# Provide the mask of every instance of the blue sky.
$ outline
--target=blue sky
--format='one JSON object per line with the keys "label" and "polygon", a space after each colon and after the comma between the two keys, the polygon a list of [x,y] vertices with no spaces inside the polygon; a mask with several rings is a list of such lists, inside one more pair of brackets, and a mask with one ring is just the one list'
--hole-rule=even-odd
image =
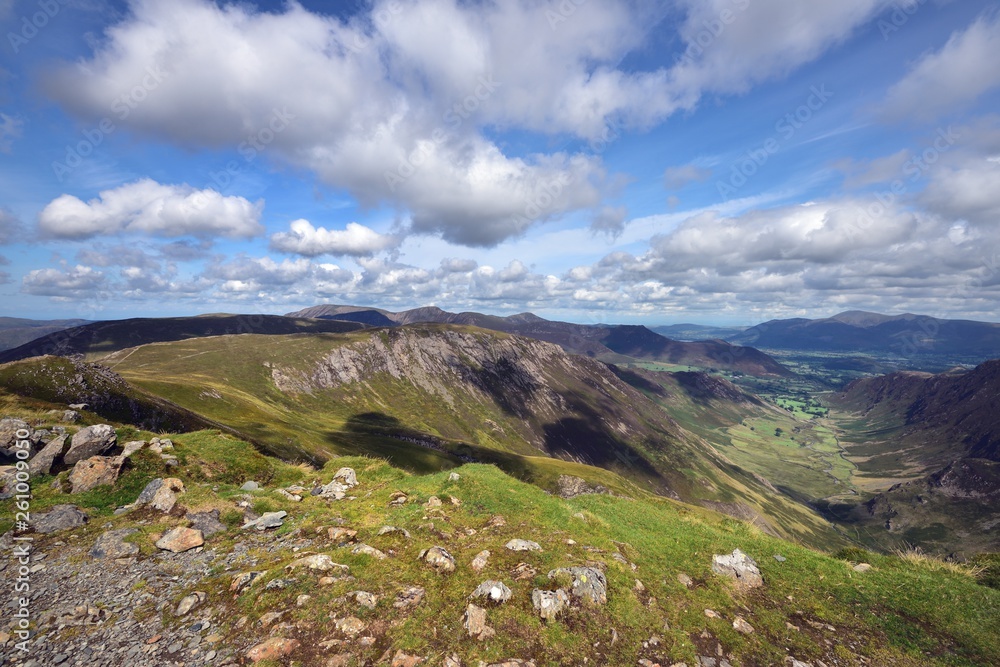
{"label": "blue sky", "polygon": [[426,305],[503,314],[526,311],[581,322],[698,322],[748,325],[776,317],[825,316],[850,308],[996,320],[1000,283],[1000,10],[998,2],[723,0],[628,3],[578,0],[483,3],[434,0],[225,4],[204,1],[0,0],[0,291],[7,316],[104,318],[220,312],[285,312],[320,303],[357,303],[397,309]]}

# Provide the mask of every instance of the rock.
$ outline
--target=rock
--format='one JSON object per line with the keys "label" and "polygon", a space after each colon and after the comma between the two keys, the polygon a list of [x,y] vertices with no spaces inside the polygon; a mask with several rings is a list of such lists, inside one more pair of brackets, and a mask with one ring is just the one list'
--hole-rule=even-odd
{"label": "rock", "polygon": [[392,659],[390,667],[415,667],[427,659],[420,657],[407,654],[401,650],[397,650]]}
{"label": "rock", "polygon": [[590,604],[602,605],[607,602],[607,585],[604,573],[597,569],[589,567],[572,567],[568,568],[558,568],[549,572],[547,576],[551,579],[561,576],[568,576],[572,578],[571,594],[581,599]]}
{"label": "rock", "polygon": [[506,521],[504,517],[500,515],[495,515],[488,521],[484,527],[484,529],[498,528],[506,526]]}
{"label": "rock", "polygon": [[349,567],[345,565],[339,564],[334,562],[329,555],[323,554],[316,554],[297,559],[287,566],[285,570],[292,570],[304,567],[312,571],[321,572],[326,572],[336,569],[342,572],[349,572]]}
{"label": "rock", "polygon": [[422,601],[425,595],[425,589],[418,586],[412,586],[406,588],[397,595],[393,603],[394,608],[401,609],[408,609],[419,605]]}
{"label": "rock", "polygon": [[29,461],[29,472],[32,476],[44,474],[49,474],[56,461],[62,458],[66,450],[66,445],[68,438],[65,434],[53,439],[38,453]]}
{"label": "rock", "polygon": [[69,450],[64,457],[64,464],[73,465],[85,459],[102,454],[114,447],[117,437],[113,428],[106,424],[100,424],[83,428],[72,437]]}
{"label": "rock", "polygon": [[159,511],[166,513],[170,512],[176,504],[179,495],[185,493],[184,483],[179,479],[175,478],[157,478],[148,483],[135,502],[135,506],[139,507],[147,505]]}
{"label": "rock", "polygon": [[687,588],[693,587],[694,581],[689,576],[683,573],[679,573],[677,577],[678,582]]}
{"label": "rock", "polygon": [[372,593],[365,591],[355,591],[348,594],[348,597],[352,598],[360,605],[369,609],[375,609],[377,602],[377,597]]}
{"label": "rock", "polygon": [[585,494],[607,494],[611,492],[605,487],[601,485],[591,485],[581,478],[568,475],[560,475],[557,481],[557,491],[558,495],[564,498],[571,498]]}
{"label": "rock", "polygon": [[455,482],[459,481],[462,477],[457,473],[453,472],[449,474],[448,481],[451,482]]}
{"label": "rock", "polygon": [[254,646],[246,653],[246,657],[252,662],[256,663],[265,660],[271,660],[276,661],[289,655],[297,649],[300,644],[298,640],[275,637]]}
{"label": "rock", "polygon": [[507,659],[502,662],[496,663],[490,663],[484,667],[535,667],[535,663],[530,661],[526,661],[518,659]]}
{"label": "rock", "polygon": [[550,591],[538,589],[532,590],[532,603],[535,610],[538,611],[541,618],[547,621],[554,620],[562,610],[566,608],[569,604],[570,599],[568,594],[562,588],[555,591]]}
{"label": "rock", "polygon": [[130,557],[138,554],[140,550],[137,544],[125,542],[124,538],[137,532],[135,529],[127,529],[110,530],[103,533],[95,542],[89,553],[91,557],[98,559],[113,559]]}
{"label": "rock", "polygon": [[74,528],[84,525],[88,520],[87,515],[74,505],[63,504],[54,506],[47,513],[37,516],[32,524],[35,532],[46,534]]}
{"label": "rock", "polygon": [[356,541],[357,531],[341,527],[333,527],[328,529],[328,536],[336,544],[341,545]]}
{"label": "rock", "polygon": [[405,529],[392,526],[384,526],[378,531],[377,535],[380,536],[388,534],[398,533],[402,535],[404,538],[409,539],[411,536],[409,532]]}
{"label": "rock", "polygon": [[512,595],[512,590],[502,582],[493,580],[488,580],[481,583],[475,590],[470,597],[475,598],[486,598],[495,603],[501,604],[509,600]]}
{"label": "rock", "polygon": [[437,508],[442,506],[442,501],[436,496],[431,496],[428,500],[424,505],[424,507],[429,509],[432,508]]}
{"label": "rock", "polygon": [[518,552],[529,551],[542,551],[542,547],[537,543],[532,541],[519,539],[512,539],[504,546],[509,550]]}
{"label": "rock", "polygon": [[867,563],[859,563],[854,565],[852,569],[856,572],[863,573],[868,571],[872,569],[871,565]]}
{"label": "rock", "polygon": [[34,435],[35,431],[28,423],[22,420],[14,418],[5,418],[0,420],[0,455],[13,459],[16,453],[21,448],[16,446],[20,440],[16,433],[27,431],[28,437],[24,439],[30,442],[29,453],[33,453],[38,440]]}
{"label": "rock", "polygon": [[72,485],[71,493],[75,494],[89,491],[99,486],[114,484],[117,480],[124,462],[124,458],[115,457],[94,456],[77,462],[67,479]]}
{"label": "rock", "polygon": [[737,616],[734,620],[732,625],[735,630],[743,634],[753,634],[755,630],[746,620],[741,617]]}
{"label": "rock", "polygon": [[184,616],[200,606],[207,600],[207,593],[200,591],[196,591],[181,599],[175,611],[175,616]]}
{"label": "rock", "polygon": [[339,631],[349,636],[357,636],[367,628],[366,624],[361,620],[353,616],[341,619],[337,619],[334,623],[335,628]]}
{"label": "rock", "polygon": [[300,608],[306,605],[312,598],[312,596],[307,594],[301,594],[296,597],[296,607]]}
{"label": "rock", "polygon": [[336,480],[334,480],[322,487],[317,495],[322,498],[330,500],[341,500],[345,498],[349,487]]}
{"label": "rock", "polygon": [[721,618],[721,615],[717,612],[711,609],[706,608],[704,611],[704,615],[708,618],[712,619],[716,619]]}
{"label": "rock", "polygon": [[243,529],[247,530],[252,528],[260,531],[277,528],[283,525],[287,512],[282,511],[270,512],[265,513],[258,518],[243,525]]}
{"label": "rock", "polygon": [[261,488],[259,484],[254,481],[246,481],[240,488],[241,491],[247,492],[251,492],[259,490]]}
{"label": "rock", "polygon": [[458,655],[453,653],[445,657],[441,667],[462,667],[462,663]]}
{"label": "rock", "polygon": [[158,540],[155,544],[159,549],[170,551],[174,553],[181,553],[200,546],[204,544],[203,534],[199,530],[183,527],[176,527],[167,532],[163,537]]}
{"label": "rock", "polygon": [[355,554],[365,554],[373,557],[379,560],[383,560],[389,557],[385,553],[373,547],[363,543],[362,543],[352,548],[351,552]]}
{"label": "rock", "polygon": [[471,562],[471,568],[477,573],[482,571],[487,566],[491,553],[489,550],[484,550],[477,554]]}
{"label": "rock", "polygon": [[80,413],[75,410],[65,410],[61,416],[60,421],[67,423],[76,423],[80,421],[81,417]]}
{"label": "rock", "polygon": [[123,451],[121,455],[124,458],[128,458],[145,447],[147,443],[144,441],[128,441],[123,447]]}
{"label": "rock", "polygon": [[288,611],[265,612],[258,621],[258,624],[263,628],[268,628],[278,622],[280,622],[286,615]]}
{"label": "rock", "polygon": [[495,635],[495,631],[487,625],[487,621],[486,610],[474,604],[469,603],[463,618],[463,626],[466,630],[469,636],[480,640],[484,640]]}
{"label": "rock", "polygon": [[228,527],[220,521],[220,513],[218,509],[213,509],[208,511],[193,513],[189,513],[185,516],[191,523],[191,527],[201,531],[204,537],[209,537],[215,534],[226,531]]}
{"label": "rock", "polygon": [[777,562],[784,562],[788,559],[787,558],[780,554],[774,554],[773,557]]}
{"label": "rock", "polygon": [[401,506],[405,504],[408,499],[408,495],[401,491],[395,491],[390,495],[390,499],[389,506]]}
{"label": "rock", "polygon": [[358,484],[356,473],[352,468],[344,467],[337,471],[333,478],[334,481],[339,481],[349,488],[352,488]]}
{"label": "rock", "polygon": [[537,573],[537,569],[526,563],[521,562],[512,571],[512,575],[515,581],[530,579],[534,577]]}
{"label": "rock", "polygon": [[285,489],[278,489],[277,492],[284,497],[289,500],[293,502],[299,502],[303,499],[300,495],[294,494],[289,491]]}
{"label": "rock", "polygon": [[760,571],[755,561],[739,549],[735,549],[730,555],[713,555],[712,570],[716,574],[734,579],[742,588],[754,588],[762,585],[763,581]]}
{"label": "rock", "polygon": [[448,551],[442,547],[436,546],[420,551],[419,558],[429,564],[439,573],[449,573],[454,571],[456,567],[455,560]]}
{"label": "rock", "polygon": [[238,594],[248,587],[259,577],[266,573],[251,571],[235,575],[230,586],[229,590],[234,593]]}

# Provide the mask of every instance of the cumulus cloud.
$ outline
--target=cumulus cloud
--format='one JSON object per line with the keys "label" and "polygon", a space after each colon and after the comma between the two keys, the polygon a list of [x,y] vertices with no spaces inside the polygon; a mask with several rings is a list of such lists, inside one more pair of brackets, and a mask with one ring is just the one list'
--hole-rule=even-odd
{"label": "cumulus cloud", "polygon": [[625,206],[615,207],[606,206],[599,209],[595,214],[591,222],[591,230],[597,233],[602,233],[616,239],[624,231],[626,219],[628,215],[628,210]]}
{"label": "cumulus cloud", "polygon": [[162,185],[150,179],[141,180],[99,193],[99,197],[86,202],[72,195],[64,194],[49,203],[39,214],[38,222],[41,233],[52,238],[81,239],[104,235],[135,233],[167,237],[191,236],[204,238],[208,237],[251,238],[264,232],[260,221],[262,202],[252,203],[242,197],[224,196],[213,190],[198,190],[186,185]]}
{"label": "cumulus cloud", "polygon": [[[156,73],[156,88],[121,121],[132,130],[195,148],[251,146],[267,132],[266,155],[315,172],[326,183],[349,190],[364,206],[386,204],[405,210],[414,233],[440,234],[447,241],[472,246],[492,246],[525,232],[530,226],[581,209],[597,209],[611,186],[600,159],[591,153],[508,155],[490,136],[492,129],[525,130],[595,141],[611,127],[651,127],[681,108],[689,109],[707,92],[739,92],[755,81],[781,75],[844,38],[889,0],[850,0],[807,7],[794,0],[683,2],[682,43],[698,47],[697,55],[668,68],[628,70],[619,65],[628,54],[646,45],[650,31],[671,9],[649,3],[595,2],[560,5],[538,0],[477,4],[454,0],[378,1],[350,20],[314,13],[293,2],[279,12],[261,12],[247,4],[220,5],[206,0],[132,0],[129,15],[106,31],[91,57],[49,73],[43,85],[51,96],[82,118],[106,116],[108,100],[115,100]],[[703,45],[704,26],[735,6],[738,16]],[[774,39],[758,39],[765,30]]]}
{"label": "cumulus cloud", "polygon": [[996,158],[973,159],[958,167],[947,167],[935,172],[920,199],[929,209],[951,218],[976,222],[985,225],[995,225],[1000,218],[1000,159]]}
{"label": "cumulus cloud", "polygon": [[71,268],[61,269],[49,268],[30,271],[22,280],[22,291],[30,295],[66,298],[88,298],[96,296],[104,291],[108,284],[107,276],[102,272],[86,266],[78,265]]}
{"label": "cumulus cloud", "polygon": [[964,31],[954,33],[942,48],[921,58],[906,76],[889,90],[883,104],[882,115],[888,122],[906,119],[931,120],[955,110],[963,108],[988,91],[1000,86],[1000,69],[995,66],[996,55],[1000,49],[1000,15],[994,14],[979,17]]}
{"label": "cumulus cloud", "polygon": [[271,236],[271,248],[277,251],[309,257],[316,257],[322,255],[347,256],[366,256],[397,247],[402,240],[397,236],[381,234],[363,225],[353,222],[348,223],[344,230],[331,230],[321,227],[314,227],[308,220],[300,219],[290,223],[290,231],[277,233]]}

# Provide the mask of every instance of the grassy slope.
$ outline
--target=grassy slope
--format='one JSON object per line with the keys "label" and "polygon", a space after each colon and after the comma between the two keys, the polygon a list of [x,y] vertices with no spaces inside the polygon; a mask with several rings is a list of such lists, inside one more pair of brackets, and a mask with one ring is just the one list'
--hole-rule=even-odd
{"label": "grassy slope", "polygon": [[[546,457],[531,441],[554,430],[553,424],[500,409],[497,404],[463,396],[461,386],[451,393],[457,398],[450,407],[437,396],[385,374],[366,377],[365,382],[337,389],[290,395],[277,389],[271,377],[271,365],[307,373],[333,347],[380,336],[402,335],[398,331],[282,337],[224,337],[151,345],[113,355],[105,361],[136,385],[245,434],[280,456],[320,462],[336,454],[370,454],[383,457],[404,468],[425,472],[459,465],[462,456],[496,464],[522,479],[552,489],[559,474],[573,474],[595,481],[592,468]],[[687,500],[749,504],[768,517],[772,531],[819,547],[836,548],[844,543],[824,520],[805,507],[765,488],[756,478],[726,461],[717,459],[710,448],[673,425],[655,405],[605,389],[600,391],[557,368],[551,375],[572,408],[577,404],[590,411],[601,405],[593,424],[612,414],[614,421],[633,420],[640,435],[617,439],[624,444],[600,464],[648,489],[659,489],[665,479],[671,489]],[[559,420],[582,430],[565,429],[576,443],[604,437],[603,427],[586,430],[575,418]],[[415,446],[391,436],[401,434],[423,440],[433,437],[442,451]],[[489,340],[506,335],[467,328]],[[433,332],[435,327],[422,327],[420,331]]]}
{"label": "grassy slope", "polygon": [[[110,516],[113,506],[132,501],[146,482],[156,476],[181,476],[189,491],[181,500],[188,509],[220,508],[224,522],[237,527],[238,484],[251,477],[268,485],[253,497],[257,511],[284,509],[291,515],[279,535],[263,539],[266,546],[282,536],[307,538],[339,519],[359,531],[359,538],[393,555],[381,562],[320,541],[309,548],[350,566],[355,579],[317,588],[314,574],[296,578],[288,589],[264,591],[264,582],[287,575],[282,567],[296,557],[290,541],[278,550],[251,547],[256,569],[268,572],[249,592],[234,599],[227,589],[233,573],[220,565],[234,544],[252,539],[234,530],[208,540],[221,562],[198,586],[217,610],[223,644],[242,651],[262,637],[254,621],[266,612],[290,608],[290,620],[304,625],[289,632],[304,644],[294,657],[311,665],[320,641],[338,636],[329,618],[357,615],[370,624],[377,643],[359,656],[374,661],[389,647],[431,657],[455,651],[469,664],[511,657],[535,660],[538,665],[583,664],[583,657],[606,665],[635,665],[638,658],[697,664],[695,655],[713,654],[717,642],[734,663],[746,667],[781,664],[785,655],[837,665],[877,664],[907,667],[978,666],[1000,662],[1000,592],[980,585],[960,568],[862,553],[853,556],[873,564],[874,570],[859,575],[845,562],[765,535],[745,524],[665,499],[645,495],[634,500],[592,495],[564,501],[482,464],[459,467],[460,481],[449,481],[447,472],[415,476],[371,458],[340,458],[315,471],[260,455],[250,445],[212,431],[173,436],[181,467],[168,471],[155,456],[142,451],[115,488],[103,487],[71,499],[52,490],[49,477],[35,479],[34,513],[68,499],[105,518],[75,532],[86,547],[108,526],[140,528],[133,538],[147,555],[152,553],[152,536],[183,520],[143,513],[140,525],[130,515]],[[576,608],[556,623],[542,624],[531,610],[530,589],[552,586],[543,574],[552,568],[587,562],[605,562],[609,586],[608,605],[594,609]],[[486,578],[503,579],[515,592],[511,602],[487,613],[498,636],[481,644],[465,637],[460,622],[468,594]],[[292,504],[272,490],[283,484],[328,480],[343,465],[355,467],[360,481],[355,500],[331,504],[314,497]],[[758,560],[767,584],[749,595],[737,592],[710,572],[711,553],[726,553],[739,547]],[[453,575],[437,576],[417,561],[418,551],[435,544],[447,547],[460,566]],[[427,588],[426,601],[410,615],[394,608],[391,601],[402,587],[415,584]],[[8,397],[2,408],[7,413],[42,422],[47,405]],[[366,611],[343,598],[351,590],[369,590],[380,597],[376,610]],[[501,546],[513,537],[539,541],[543,553],[511,554]],[[539,569],[540,575],[529,581],[513,581],[509,571],[522,560]],[[476,576],[467,565],[482,548],[494,553],[486,570]],[[386,523],[409,529],[413,539],[374,535]],[[739,614],[757,630],[749,637],[733,631],[730,622]],[[411,502],[401,508],[388,508],[389,495],[398,489],[410,494]],[[446,500],[443,509],[429,511],[421,505],[432,493]],[[490,516],[505,515],[509,525],[497,530],[483,529]],[[66,536],[38,538],[42,551]],[[681,572],[695,579],[690,590],[677,582]],[[661,646],[643,649],[642,643],[656,633]],[[313,597],[299,608],[294,599],[304,592]],[[610,557],[617,553],[636,566],[636,570]],[[813,628],[809,622],[834,625],[835,631]],[[3,501],[0,516],[11,516],[9,501]],[[723,618],[707,619],[703,610],[711,608]],[[167,624],[183,622],[164,611]],[[448,504],[448,495],[460,499],[461,507]],[[250,621],[241,630],[237,620],[244,616]],[[137,435],[129,430],[120,432],[122,439]],[[638,578],[646,590],[634,590]]]}

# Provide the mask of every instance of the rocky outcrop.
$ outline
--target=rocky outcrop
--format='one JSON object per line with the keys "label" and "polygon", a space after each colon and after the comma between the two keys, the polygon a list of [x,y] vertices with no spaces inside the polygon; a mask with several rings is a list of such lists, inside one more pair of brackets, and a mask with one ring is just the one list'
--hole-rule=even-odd
{"label": "rocky outcrop", "polygon": [[74,465],[80,461],[91,457],[103,454],[115,446],[117,437],[113,428],[105,423],[84,428],[77,432],[72,438],[69,450],[64,457],[64,463],[69,466]]}
{"label": "rocky outcrop", "polygon": [[118,457],[93,456],[87,459],[80,461],[75,465],[68,478],[72,486],[71,493],[75,494],[89,491],[101,485],[111,485],[117,481],[124,462],[124,458]]}
{"label": "rocky outcrop", "polygon": [[756,562],[750,557],[739,549],[735,549],[731,554],[713,556],[712,565],[712,571],[717,574],[735,580],[740,587],[747,588],[755,588],[763,585],[763,579]]}
{"label": "rocky outcrop", "polygon": [[36,516],[32,525],[35,531],[39,533],[53,533],[78,527],[83,525],[88,521],[88,517],[77,506],[66,504],[53,506],[47,513]]}

